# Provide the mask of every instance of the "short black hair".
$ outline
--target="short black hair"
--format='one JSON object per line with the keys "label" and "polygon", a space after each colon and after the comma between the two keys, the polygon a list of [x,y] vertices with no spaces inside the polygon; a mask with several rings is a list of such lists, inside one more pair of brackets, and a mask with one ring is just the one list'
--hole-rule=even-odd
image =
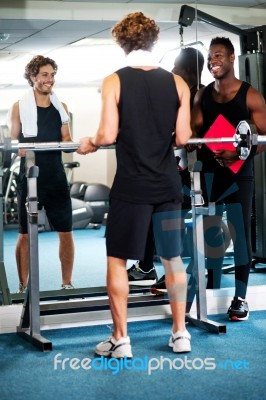
{"label": "short black hair", "polygon": [[227,50],[229,55],[230,54],[234,54],[235,50],[233,45],[230,39],[225,37],[216,37],[212,39],[210,43],[210,46],[215,45],[223,45]]}
{"label": "short black hair", "polygon": [[176,58],[174,62],[174,67],[172,71],[173,73],[176,67],[183,69],[192,74],[196,76],[197,76],[197,73],[201,74],[203,69],[204,63],[204,57],[200,51],[192,47],[188,47],[186,48],[182,48],[179,54]]}

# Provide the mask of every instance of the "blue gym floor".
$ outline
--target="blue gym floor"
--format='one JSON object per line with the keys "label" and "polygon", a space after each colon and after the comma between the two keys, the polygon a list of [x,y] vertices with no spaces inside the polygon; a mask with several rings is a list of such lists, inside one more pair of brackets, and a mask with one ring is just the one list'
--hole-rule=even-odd
{"label": "blue gym floor", "polygon": [[[75,252],[75,260],[73,276],[73,281],[76,288],[105,286],[106,259],[105,244],[105,228],[103,225],[100,230],[94,229],[74,230]],[[61,284],[61,270],[58,255],[58,238],[56,232],[42,232],[38,234],[39,254],[40,290],[56,290],[60,288]],[[4,231],[4,261],[8,284],[11,293],[17,292],[18,282],[15,255],[15,247],[18,233],[16,229],[9,229]],[[250,274],[249,285],[261,285],[266,284],[266,265],[257,265],[256,272],[252,270]],[[234,287],[234,272],[230,272],[222,275],[221,288]],[[164,272],[163,267],[160,262],[155,261],[158,278],[162,276]],[[224,261],[224,265],[233,264],[232,257],[226,257]],[[132,266],[135,260],[128,260],[128,267]],[[185,263],[189,263],[189,258],[184,258]]]}

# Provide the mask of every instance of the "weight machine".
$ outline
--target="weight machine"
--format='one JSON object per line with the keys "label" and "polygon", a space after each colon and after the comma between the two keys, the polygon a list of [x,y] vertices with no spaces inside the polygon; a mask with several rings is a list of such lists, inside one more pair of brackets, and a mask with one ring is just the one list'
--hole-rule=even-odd
{"label": "weight machine", "polygon": [[[26,150],[26,165],[28,192],[27,203],[29,241],[29,282],[23,306],[20,324],[17,329],[18,334],[43,351],[50,351],[53,344],[40,335],[40,316],[43,315],[109,309],[105,288],[96,288],[87,293],[84,301],[67,302],[61,301],[48,304],[40,304],[39,283],[38,236],[38,212],[37,185],[38,169],[35,165],[35,151],[42,151],[75,150],[79,147],[79,143],[71,142],[22,143],[1,137],[0,152],[8,161],[8,155],[21,149]],[[192,197],[192,217],[194,228],[194,263],[192,280],[188,292],[188,301],[186,320],[199,327],[217,333],[226,333],[226,326],[207,319],[207,312],[205,282],[205,271],[203,229],[203,216],[212,211],[210,207],[204,208],[199,200],[201,196],[200,179],[200,165],[195,158],[190,163],[190,168],[192,179],[191,193]],[[233,137],[216,138],[190,139],[189,144],[232,142],[242,152],[248,155],[252,146],[261,143],[266,143],[266,138],[254,132],[254,127],[249,125],[246,121],[241,121],[238,126]],[[144,306],[167,304],[167,299],[146,294],[144,289],[130,291],[133,294],[142,294],[138,296],[129,296],[129,307],[136,306]],[[197,301],[197,318],[191,317],[189,313],[195,294]],[[6,279],[2,272],[0,285],[1,293],[9,293]],[[94,299],[96,295],[101,295],[101,299]],[[9,297],[6,303],[10,304]],[[106,148],[113,148],[113,145]]]}

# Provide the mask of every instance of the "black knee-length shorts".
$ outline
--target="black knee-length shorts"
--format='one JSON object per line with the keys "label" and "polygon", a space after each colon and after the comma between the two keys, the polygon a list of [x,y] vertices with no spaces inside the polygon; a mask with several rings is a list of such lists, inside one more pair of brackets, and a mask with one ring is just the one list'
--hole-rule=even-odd
{"label": "black knee-length shorts", "polygon": [[[72,231],[72,208],[69,185],[65,179],[57,182],[46,182],[46,184],[40,184],[37,182],[38,209],[40,210],[44,207],[49,222],[53,230],[60,232],[67,232]],[[23,185],[19,185],[17,189],[18,213],[19,233],[28,233],[27,220],[27,212],[26,208],[27,196],[27,183],[25,178]]]}
{"label": "black knee-length shorts", "polygon": [[107,256],[117,257],[123,259],[129,259],[136,260],[143,259],[149,227],[152,221],[153,227],[156,249],[159,256],[168,259],[179,256],[182,251],[182,232],[184,226],[181,209],[182,203],[175,200],[159,204],[136,204],[112,198],[110,202],[110,207],[107,220],[106,233],[106,242]]}

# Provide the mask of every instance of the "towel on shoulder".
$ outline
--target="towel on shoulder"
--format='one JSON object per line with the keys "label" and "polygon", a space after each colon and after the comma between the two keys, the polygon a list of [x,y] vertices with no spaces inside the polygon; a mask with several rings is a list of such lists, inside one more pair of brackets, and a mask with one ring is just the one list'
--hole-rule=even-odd
{"label": "towel on shoulder", "polygon": [[[37,108],[33,88],[30,88],[23,96],[19,101],[19,108],[20,118],[22,126],[22,132],[24,137],[37,137]],[[62,124],[65,124],[69,122],[69,116],[64,107],[57,97],[53,91],[50,96],[51,102],[58,111],[61,118]]]}

